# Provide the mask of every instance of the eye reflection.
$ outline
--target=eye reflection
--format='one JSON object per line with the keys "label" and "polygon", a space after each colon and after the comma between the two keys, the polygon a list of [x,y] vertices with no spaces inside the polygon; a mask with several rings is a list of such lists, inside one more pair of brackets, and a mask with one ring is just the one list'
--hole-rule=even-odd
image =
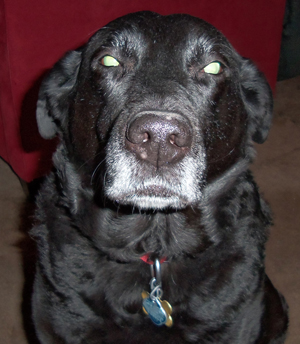
{"label": "eye reflection", "polygon": [[107,55],[103,57],[100,62],[101,62],[102,65],[108,67],[115,67],[119,66],[120,62],[119,64],[118,60],[111,56]]}
{"label": "eye reflection", "polygon": [[209,64],[205,67],[204,67],[203,71],[208,74],[214,74],[214,75],[218,74],[222,72],[222,67],[220,62],[214,61],[216,62],[213,62]]}

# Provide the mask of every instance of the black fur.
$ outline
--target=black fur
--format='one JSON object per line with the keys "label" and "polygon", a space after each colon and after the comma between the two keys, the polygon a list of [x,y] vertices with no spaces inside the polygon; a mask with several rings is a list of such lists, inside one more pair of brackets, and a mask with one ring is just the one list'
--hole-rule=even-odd
{"label": "black fur", "polygon": [[[248,167],[254,156],[252,140],[261,143],[266,139],[271,122],[272,104],[271,92],[265,79],[251,62],[240,57],[220,32],[202,20],[186,15],[161,16],[150,12],[140,12],[117,19],[98,31],[83,48],[69,53],[55,65],[41,87],[37,111],[37,119],[41,135],[48,139],[58,134],[61,140],[54,157],[54,170],[46,180],[38,198],[37,224],[32,232],[38,242],[39,254],[33,299],[33,316],[40,343],[93,344],[158,343],[283,344],[287,325],[286,305],[264,273],[264,257],[267,229],[271,222],[269,208],[261,198]],[[142,310],[142,290],[149,290],[150,267],[139,258],[147,253],[168,259],[162,266],[163,297],[173,306],[174,325],[170,328],[154,326]],[[205,73],[204,68],[213,61],[220,61],[222,68],[219,74]],[[121,63],[114,67],[104,67],[102,57],[111,55]],[[149,128],[142,131],[143,141],[136,140],[140,127]]]}

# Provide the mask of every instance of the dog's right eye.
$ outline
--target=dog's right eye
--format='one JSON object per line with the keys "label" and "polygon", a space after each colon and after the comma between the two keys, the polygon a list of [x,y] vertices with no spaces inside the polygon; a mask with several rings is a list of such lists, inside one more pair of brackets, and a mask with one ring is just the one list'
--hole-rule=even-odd
{"label": "dog's right eye", "polygon": [[204,66],[203,71],[204,73],[216,75],[221,73],[223,70],[221,63],[217,61],[215,61],[209,64],[205,67]]}
{"label": "dog's right eye", "polygon": [[110,67],[116,67],[120,65],[119,61],[112,56],[108,55],[107,55],[103,57],[100,62],[103,66]]}

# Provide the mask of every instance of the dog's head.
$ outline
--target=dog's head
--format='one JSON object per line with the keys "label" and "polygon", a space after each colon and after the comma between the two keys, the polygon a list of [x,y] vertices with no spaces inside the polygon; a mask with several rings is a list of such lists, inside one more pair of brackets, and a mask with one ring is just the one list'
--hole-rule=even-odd
{"label": "dog's head", "polygon": [[43,137],[50,138],[58,134],[68,153],[68,157],[77,167],[84,166],[91,179],[94,170],[102,180],[103,193],[111,200],[145,209],[182,208],[200,201],[204,185],[222,174],[241,159],[249,159],[252,140],[261,143],[265,140],[271,123],[272,101],[271,91],[264,77],[250,61],[243,58],[235,51],[223,35],[212,26],[202,20],[186,15],[161,16],[150,12],[140,12],[117,19],[98,31],[85,46],[78,50],[69,52],[52,70],[43,83],[38,100],[37,117],[40,132]]}

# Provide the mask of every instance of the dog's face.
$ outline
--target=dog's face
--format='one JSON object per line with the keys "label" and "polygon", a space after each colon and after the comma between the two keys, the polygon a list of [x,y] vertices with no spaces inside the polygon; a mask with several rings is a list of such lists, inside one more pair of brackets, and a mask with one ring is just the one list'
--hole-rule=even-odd
{"label": "dog's face", "polygon": [[41,89],[37,112],[38,124],[42,136],[49,138],[59,133],[73,161],[78,167],[84,165],[91,178],[94,170],[93,180],[102,178],[103,191],[106,197],[121,204],[126,204],[145,209],[163,209],[169,207],[179,209],[199,202],[205,185],[228,169],[239,160],[249,158],[251,141],[264,142],[270,125],[272,105],[271,93],[265,80],[250,62],[240,57],[220,32],[204,21],[187,15],[162,16],[149,12],[140,12],[117,19],[98,31],[82,49],[71,52],[54,67]]}

